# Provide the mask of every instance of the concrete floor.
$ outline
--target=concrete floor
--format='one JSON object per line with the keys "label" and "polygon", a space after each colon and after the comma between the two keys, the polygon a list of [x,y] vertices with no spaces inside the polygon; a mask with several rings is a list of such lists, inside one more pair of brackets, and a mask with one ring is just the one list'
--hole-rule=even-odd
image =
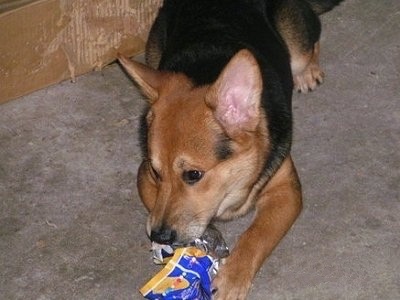
{"label": "concrete floor", "polygon": [[[143,102],[118,65],[112,65],[101,71],[79,77],[76,83],[65,82],[0,106],[0,299],[141,299],[137,289],[159,269],[152,264],[145,228],[146,213],[138,197],[135,184],[137,167],[140,161],[137,131],[139,117]],[[400,299],[400,153],[400,0],[373,1],[349,0],[337,9],[323,16],[322,64],[327,75],[325,84],[310,95],[294,95],[295,135],[293,154],[304,188],[304,211],[293,228],[258,274],[249,299]],[[219,225],[230,245],[249,222],[249,217],[226,224]]]}

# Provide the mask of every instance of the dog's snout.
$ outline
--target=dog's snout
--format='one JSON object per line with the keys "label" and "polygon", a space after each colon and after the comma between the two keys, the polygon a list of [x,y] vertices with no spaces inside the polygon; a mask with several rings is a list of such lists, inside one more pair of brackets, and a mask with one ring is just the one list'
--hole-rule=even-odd
{"label": "dog's snout", "polygon": [[155,229],[151,230],[151,232],[150,237],[151,241],[161,244],[172,244],[176,239],[177,234],[176,231],[166,226],[162,226],[162,227]]}

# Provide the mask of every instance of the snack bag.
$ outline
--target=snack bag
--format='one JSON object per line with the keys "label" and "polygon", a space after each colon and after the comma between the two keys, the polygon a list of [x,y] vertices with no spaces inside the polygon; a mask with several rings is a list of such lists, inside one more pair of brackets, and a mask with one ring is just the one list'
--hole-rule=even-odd
{"label": "snack bag", "polygon": [[165,264],[167,265],[139,290],[146,299],[168,300],[172,299],[193,300],[207,300],[211,299],[211,282],[217,272],[220,261],[229,255],[229,250],[222,235],[214,225],[210,224],[201,237],[187,244],[164,245],[153,242],[152,244],[153,260],[155,264]]}
{"label": "snack bag", "polygon": [[216,273],[216,269],[218,265],[218,260],[208,255],[203,251],[194,247],[176,248],[174,255],[168,261],[165,267],[139,290],[146,299],[157,300],[169,300],[173,299],[192,300],[211,300],[211,282],[213,277]]}

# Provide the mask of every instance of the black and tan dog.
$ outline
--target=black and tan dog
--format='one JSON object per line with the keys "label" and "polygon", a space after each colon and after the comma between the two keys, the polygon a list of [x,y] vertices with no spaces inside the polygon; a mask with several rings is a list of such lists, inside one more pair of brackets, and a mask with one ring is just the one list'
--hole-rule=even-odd
{"label": "black and tan dog", "polygon": [[318,63],[320,26],[318,15],[333,8],[341,0],[166,0],[150,32],[146,56],[149,67],[120,56],[120,61],[148,98],[150,105],[143,122],[144,156],[138,175],[138,187],[142,200],[150,213],[147,228],[151,240],[165,244],[184,243],[201,236],[210,222],[217,220],[228,220],[245,214],[254,207],[256,211],[253,223],[242,235],[214,281],[215,299],[244,299],[248,293],[252,280],[262,264],[292,225],[301,210],[301,188],[290,154],[292,131],[291,97],[293,88],[304,93],[313,89],[324,79]]}

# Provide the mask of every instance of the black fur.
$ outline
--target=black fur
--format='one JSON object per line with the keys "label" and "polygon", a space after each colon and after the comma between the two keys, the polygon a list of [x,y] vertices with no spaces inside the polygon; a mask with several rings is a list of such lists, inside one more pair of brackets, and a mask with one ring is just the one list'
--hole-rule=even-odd
{"label": "black fur", "polygon": [[233,150],[231,146],[231,140],[227,135],[223,134],[221,134],[218,139],[216,143],[215,150],[214,150],[216,158],[222,161],[227,159],[233,154]]}

